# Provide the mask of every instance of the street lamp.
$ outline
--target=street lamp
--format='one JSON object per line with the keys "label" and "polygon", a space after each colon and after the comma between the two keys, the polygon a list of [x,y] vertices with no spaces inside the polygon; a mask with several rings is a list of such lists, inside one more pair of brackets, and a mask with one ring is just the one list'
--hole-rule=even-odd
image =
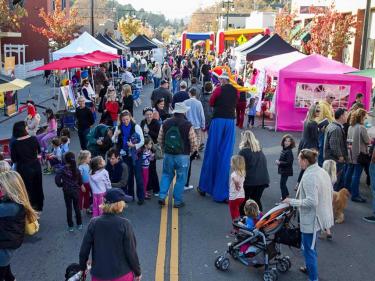
{"label": "street lamp", "polygon": [[226,0],[228,1],[223,1],[222,4],[222,11],[225,12],[226,10],[226,28],[228,31],[229,23],[229,11],[234,11],[234,1],[232,0]]}

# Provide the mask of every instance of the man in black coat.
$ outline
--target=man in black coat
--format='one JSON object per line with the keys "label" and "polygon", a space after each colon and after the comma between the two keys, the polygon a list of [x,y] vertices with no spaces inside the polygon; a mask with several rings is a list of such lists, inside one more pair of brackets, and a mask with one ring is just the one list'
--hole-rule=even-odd
{"label": "man in black coat", "polygon": [[87,148],[87,135],[89,132],[91,126],[95,123],[94,119],[93,114],[89,108],[85,106],[85,99],[83,96],[79,96],[78,101],[79,107],[76,108],[76,112],[75,113],[77,121],[78,130],[78,134],[81,148],[82,150],[86,150]]}
{"label": "man in black coat", "polygon": [[160,83],[160,87],[156,89],[154,89],[151,95],[151,103],[153,107],[155,107],[157,102],[158,101],[164,97],[165,107],[169,112],[169,110],[172,100],[172,95],[169,89],[169,82],[165,80],[162,80]]}

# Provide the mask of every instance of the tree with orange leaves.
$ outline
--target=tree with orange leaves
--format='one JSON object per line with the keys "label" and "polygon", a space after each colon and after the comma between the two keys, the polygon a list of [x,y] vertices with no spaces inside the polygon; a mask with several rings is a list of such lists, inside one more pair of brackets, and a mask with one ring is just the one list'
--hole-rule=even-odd
{"label": "tree with orange leaves", "polygon": [[12,7],[9,7],[9,1],[7,0],[0,0],[0,31],[5,32],[14,31],[18,31],[20,27],[20,21],[23,17],[27,16],[27,13],[25,9],[18,4]]}
{"label": "tree with orange leaves", "polygon": [[334,5],[325,9],[316,9],[315,14],[312,20],[310,34],[311,38],[308,42],[303,44],[306,54],[316,53],[321,55],[334,57],[350,44],[351,39],[355,33],[355,28],[357,23],[356,16],[349,14],[345,14],[337,12]]}
{"label": "tree with orange leaves", "polygon": [[276,16],[275,21],[275,32],[287,42],[290,43],[296,38],[299,38],[300,35],[305,32],[305,28],[298,28],[297,25],[301,24],[297,22],[297,16],[295,12],[291,12],[288,8],[284,7]]}
{"label": "tree with orange leaves", "polygon": [[36,26],[32,25],[32,29],[37,32],[41,34],[49,39],[50,47],[55,50],[59,49],[69,44],[70,41],[76,37],[81,27],[80,20],[78,13],[76,9],[72,8],[70,10],[62,9],[61,0],[55,0],[55,9],[50,12],[46,12],[44,8],[40,8],[39,16],[44,22],[44,26]]}

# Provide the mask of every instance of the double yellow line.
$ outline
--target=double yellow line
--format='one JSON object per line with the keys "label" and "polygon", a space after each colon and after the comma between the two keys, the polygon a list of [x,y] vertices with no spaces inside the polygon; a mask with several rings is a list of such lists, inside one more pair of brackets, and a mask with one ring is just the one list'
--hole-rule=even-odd
{"label": "double yellow line", "polygon": [[[158,249],[156,263],[155,277],[155,281],[165,281],[165,265],[167,245],[168,216],[169,208],[171,207],[171,231],[170,235],[171,239],[170,246],[170,262],[169,266],[170,276],[170,281],[179,281],[179,216],[178,208],[173,208],[173,200],[172,198],[172,206],[169,205],[169,197],[167,197],[165,201],[166,203],[165,205],[161,210],[160,227]],[[175,182],[174,178],[172,185],[174,186]],[[173,193],[173,187],[171,191]]]}

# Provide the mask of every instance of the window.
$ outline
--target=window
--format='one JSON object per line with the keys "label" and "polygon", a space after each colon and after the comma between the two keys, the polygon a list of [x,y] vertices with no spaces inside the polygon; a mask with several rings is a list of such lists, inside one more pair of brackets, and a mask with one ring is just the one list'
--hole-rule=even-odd
{"label": "window", "polygon": [[[61,8],[62,10],[66,8],[66,0],[61,0]],[[56,0],[52,0],[52,9],[55,10],[55,4]]]}
{"label": "window", "polygon": [[296,108],[309,108],[313,104],[322,100],[326,99],[327,95],[332,95],[336,98],[332,104],[334,109],[341,107],[348,108],[348,101],[350,90],[350,85],[319,84],[315,83],[305,83],[297,82],[296,88],[295,105]]}

